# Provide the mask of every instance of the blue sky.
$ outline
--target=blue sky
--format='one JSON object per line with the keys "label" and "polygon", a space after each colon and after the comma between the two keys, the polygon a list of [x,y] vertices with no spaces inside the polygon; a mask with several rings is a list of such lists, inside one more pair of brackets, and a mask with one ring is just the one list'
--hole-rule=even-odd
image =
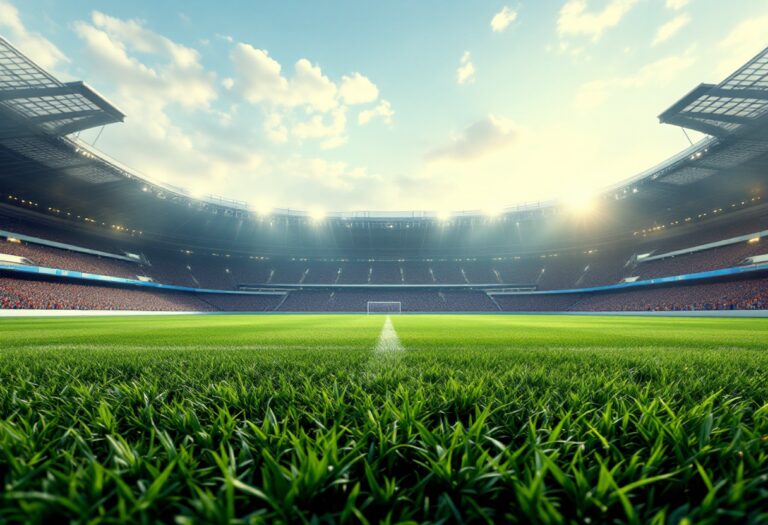
{"label": "blue sky", "polygon": [[[258,208],[298,208],[318,210],[435,210],[496,209],[522,202],[586,195],[631,176],[688,146],[680,129],[659,125],[656,116],[700,82],[718,82],[768,44],[768,2],[759,0],[683,0],[624,0],[312,2],[169,1],[0,0],[0,33],[62,79],[84,79],[127,113],[126,123],[106,127],[95,147],[150,177],[201,194],[214,194],[245,201]],[[90,143],[96,139],[97,129],[80,137]]]}

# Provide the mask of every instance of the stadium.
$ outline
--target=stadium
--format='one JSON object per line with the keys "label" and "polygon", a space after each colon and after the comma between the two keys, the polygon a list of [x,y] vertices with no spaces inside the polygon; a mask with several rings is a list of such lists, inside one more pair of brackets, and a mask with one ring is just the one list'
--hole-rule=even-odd
{"label": "stadium", "polygon": [[112,128],[131,118],[85,81],[63,81],[0,36],[0,418],[0,522],[353,523],[767,523],[768,393],[768,260],[768,47],[716,84],[701,83],[659,112],[659,123],[697,132],[705,137],[658,164],[595,193],[578,205],[558,200],[513,205],[495,212],[262,210],[246,202],[206,195],[140,173],[79,138],[82,131]]}

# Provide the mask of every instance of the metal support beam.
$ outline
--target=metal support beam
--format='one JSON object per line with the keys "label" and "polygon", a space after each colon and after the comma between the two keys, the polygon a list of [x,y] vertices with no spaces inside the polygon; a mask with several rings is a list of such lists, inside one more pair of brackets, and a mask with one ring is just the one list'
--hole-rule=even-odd
{"label": "metal support beam", "polygon": [[67,86],[61,86],[57,87],[48,87],[22,88],[0,91],[0,102],[11,100],[46,97],[51,97],[69,95],[73,93],[72,88]]}
{"label": "metal support beam", "polygon": [[96,116],[79,120],[60,127],[55,130],[57,135],[62,136],[92,128],[101,126],[112,123],[112,120],[102,114],[95,115]]}
{"label": "metal support beam", "polygon": [[675,125],[690,129],[696,130],[709,135],[717,137],[721,137],[729,134],[728,130],[709,124],[702,122],[696,119],[688,118],[680,114],[672,116],[665,117],[664,123]]}
{"label": "metal support beam", "polygon": [[717,121],[741,125],[746,125],[752,122],[752,119],[745,117],[723,114],[699,112],[683,112],[679,115],[686,118],[699,120],[700,119],[712,120]]}
{"label": "metal support beam", "polygon": [[750,88],[740,89],[729,89],[718,87],[711,88],[707,94],[710,96],[743,99],[751,99],[764,100],[768,101],[768,90]]}
{"label": "metal support beam", "polygon": [[33,125],[40,125],[57,121],[75,119],[81,119],[103,115],[100,110],[82,110],[80,111],[75,111],[58,113],[54,113],[36,116],[28,119],[28,122]]}

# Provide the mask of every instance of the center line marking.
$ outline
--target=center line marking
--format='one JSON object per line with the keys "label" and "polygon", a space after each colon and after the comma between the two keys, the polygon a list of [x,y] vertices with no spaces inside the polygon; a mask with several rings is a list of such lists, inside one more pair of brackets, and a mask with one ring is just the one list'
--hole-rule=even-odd
{"label": "center line marking", "polygon": [[404,349],[396,332],[392,324],[390,316],[387,316],[386,318],[377,343],[375,348],[375,352],[380,353],[387,353],[403,351]]}

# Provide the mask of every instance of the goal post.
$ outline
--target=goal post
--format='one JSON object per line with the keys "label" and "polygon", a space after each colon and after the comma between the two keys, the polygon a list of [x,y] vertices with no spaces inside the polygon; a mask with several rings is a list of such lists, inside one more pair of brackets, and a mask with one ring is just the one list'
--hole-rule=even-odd
{"label": "goal post", "polygon": [[401,302],[397,301],[367,301],[367,314],[397,314],[401,313]]}

